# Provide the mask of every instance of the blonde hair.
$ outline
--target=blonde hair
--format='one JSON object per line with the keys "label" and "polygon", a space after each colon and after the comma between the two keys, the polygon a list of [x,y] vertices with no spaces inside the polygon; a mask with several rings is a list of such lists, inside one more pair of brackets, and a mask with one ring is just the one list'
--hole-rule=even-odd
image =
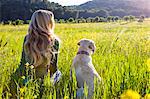
{"label": "blonde hair", "polygon": [[53,44],[54,40],[54,29],[55,25],[54,20],[54,16],[52,12],[45,10],[38,10],[34,12],[31,18],[31,20],[28,31],[28,36],[27,34],[26,40],[24,44],[25,53],[28,60],[27,61],[36,67],[42,65],[46,66],[50,64],[51,56],[52,52],[51,48]]}

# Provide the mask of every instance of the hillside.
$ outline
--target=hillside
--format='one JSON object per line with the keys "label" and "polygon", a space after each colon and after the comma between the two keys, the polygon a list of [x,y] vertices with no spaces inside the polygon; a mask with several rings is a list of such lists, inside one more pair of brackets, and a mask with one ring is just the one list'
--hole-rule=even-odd
{"label": "hillside", "polygon": [[86,3],[82,4],[77,7],[78,10],[86,10],[90,11],[91,10],[95,10],[97,11],[102,9],[108,11],[110,15],[117,16],[132,15],[138,16],[141,15],[150,16],[150,7],[149,9],[150,4],[150,0],[92,0],[94,1],[90,1]]}
{"label": "hillside", "polygon": [[70,18],[86,18],[99,16],[100,17],[117,16],[122,17],[128,15],[140,16],[143,15],[149,17],[150,17],[150,7],[149,9],[150,4],[150,0],[95,0],[87,2],[78,6],[64,6],[57,4],[59,3],[50,2],[47,0],[2,0],[2,2],[0,2],[0,22],[6,22],[10,20],[16,20],[18,19],[26,21],[26,20],[30,20],[30,18],[33,12],[39,9],[44,9],[49,10],[53,12],[55,16],[55,19],[64,19],[66,20]]}

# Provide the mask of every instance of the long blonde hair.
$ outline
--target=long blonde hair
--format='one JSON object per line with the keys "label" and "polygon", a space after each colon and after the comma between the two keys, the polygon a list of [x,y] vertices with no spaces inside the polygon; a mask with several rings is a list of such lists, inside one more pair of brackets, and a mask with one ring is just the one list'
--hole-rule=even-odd
{"label": "long blonde hair", "polygon": [[45,10],[38,10],[34,12],[31,18],[31,20],[28,31],[28,36],[27,34],[26,40],[24,44],[25,53],[27,57],[28,61],[30,61],[30,63],[36,67],[42,65],[46,65],[50,64],[51,56],[52,52],[51,48],[53,44],[54,40],[54,29],[55,25],[54,20],[54,16],[52,12]]}

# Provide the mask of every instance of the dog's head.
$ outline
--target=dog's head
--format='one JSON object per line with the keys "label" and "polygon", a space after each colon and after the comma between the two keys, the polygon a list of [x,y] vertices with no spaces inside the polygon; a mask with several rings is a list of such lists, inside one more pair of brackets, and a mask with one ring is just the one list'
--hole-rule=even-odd
{"label": "dog's head", "polygon": [[89,39],[81,39],[78,43],[78,45],[86,50],[91,51],[93,52],[91,53],[94,53],[96,48],[94,41]]}

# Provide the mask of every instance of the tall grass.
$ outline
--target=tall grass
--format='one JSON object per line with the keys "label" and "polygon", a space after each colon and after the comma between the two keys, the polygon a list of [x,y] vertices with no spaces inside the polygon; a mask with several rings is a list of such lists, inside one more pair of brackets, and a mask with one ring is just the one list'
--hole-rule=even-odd
{"label": "tall grass", "polygon": [[[73,58],[76,54],[78,48],[77,43],[80,39],[85,38],[91,39],[95,41],[97,47],[96,52],[93,56],[93,63],[96,69],[102,78],[104,82],[104,86],[100,85],[99,86],[95,80],[95,86],[94,99],[111,99],[120,98],[120,96],[125,90],[130,89],[137,91],[141,96],[143,96],[148,93],[150,93],[150,71],[148,71],[146,63],[145,63],[148,58],[150,58],[150,23],[146,22],[140,23],[141,24],[134,22],[129,24],[121,25],[118,23],[93,23],[87,24],[89,23],[79,24],[56,24],[55,34],[61,39],[61,43],[58,62],[59,68],[63,75],[60,81],[56,86],[52,86],[49,77],[45,77],[44,83],[43,98],[52,99],[58,98],[61,99],[65,97],[71,98],[71,99],[75,98],[76,92],[76,83],[75,76],[73,76],[73,82],[69,80],[69,71]],[[22,49],[23,38],[26,34],[29,25],[15,26],[7,26],[9,25],[4,26],[0,25],[0,79],[1,77],[0,84],[0,95],[2,95],[2,91],[4,87],[8,84],[10,80],[10,76],[14,73],[16,69],[19,65]],[[23,97],[24,99],[28,99],[37,98],[39,94],[39,88],[40,84],[36,81],[31,79],[29,83],[23,88],[18,88],[18,98]],[[7,98],[9,98],[9,93],[7,93]]]}

